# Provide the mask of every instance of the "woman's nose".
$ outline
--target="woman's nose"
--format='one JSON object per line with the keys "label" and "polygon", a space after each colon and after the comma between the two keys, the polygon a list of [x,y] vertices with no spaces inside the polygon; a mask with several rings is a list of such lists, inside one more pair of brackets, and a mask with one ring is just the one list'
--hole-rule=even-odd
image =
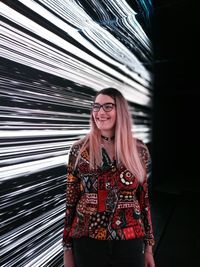
{"label": "woman's nose", "polygon": [[98,112],[100,114],[105,114],[105,112],[102,106],[101,106]]}

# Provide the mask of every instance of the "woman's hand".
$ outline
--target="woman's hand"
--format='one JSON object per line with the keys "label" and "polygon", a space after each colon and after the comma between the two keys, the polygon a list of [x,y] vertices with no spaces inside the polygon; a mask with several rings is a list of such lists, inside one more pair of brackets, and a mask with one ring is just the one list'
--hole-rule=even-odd
{"label": "woman's hand", "polygon": [[148,251],[144,251],[144,257],[145,267],[155,267],[155,261],[154,263],[153,253],[152,252],[147,250]]}
{"label": "woman's hand", "polygon": [[64,267],[75,267],[74,259],[72,250],[68,250],[64,251]]}

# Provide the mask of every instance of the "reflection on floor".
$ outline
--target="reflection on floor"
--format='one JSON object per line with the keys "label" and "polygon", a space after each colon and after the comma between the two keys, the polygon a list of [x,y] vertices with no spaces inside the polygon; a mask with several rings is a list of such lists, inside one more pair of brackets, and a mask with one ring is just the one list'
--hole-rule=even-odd
{"label": "reflection on floor", "polygon": [[199,261],[200,251],[200,225],[198,220],[200,192],[198,185],[193,191],[192,188],[179,192],[169,189],[168,191],[162,189],[162,187],[155,189],[151,192],[151,199],[152,219],[154,227],[154,231],[156,242],[154,249],[154,256],[156,264],[156,267],[199,267],[200,265]]}

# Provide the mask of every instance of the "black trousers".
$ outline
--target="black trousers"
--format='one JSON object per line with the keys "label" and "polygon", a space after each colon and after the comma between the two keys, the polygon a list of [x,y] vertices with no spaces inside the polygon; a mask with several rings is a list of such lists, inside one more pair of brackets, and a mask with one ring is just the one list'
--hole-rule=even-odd
{"label": "black trousers", "polygon": [[144,239],[140,238],[129,240],[98,240],[85,237],[81,237],[83,238],[73,239],[73,248],[74,256],[76,267],[144,267],[143,241]]}

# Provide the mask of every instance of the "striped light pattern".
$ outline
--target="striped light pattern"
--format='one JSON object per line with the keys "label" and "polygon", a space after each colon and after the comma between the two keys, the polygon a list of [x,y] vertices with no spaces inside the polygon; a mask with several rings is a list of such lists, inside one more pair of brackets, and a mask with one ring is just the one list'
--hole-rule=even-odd
{"label": "striped light pattern", "polygon": [[[135,123],[134,134],[148,144],[151,140],[152,82],[151,62],[153,57],[152,53],[151,42],[145,31],[137,19],[137,12],[124,0],[104,0],[100,1],[72,0],[8,0],[0,2],[0,12],[1,16],[0,29],[0,52],[1,58],[0,95],[1,99],[0,114],[0,222],[0,263],[1,267],[28,266],[32,267],[47,266],[63,267],[61,241],[62,235],[65,204],[65,185],[66,167],[69,149],[73,142],[89,132],[89,121],[92,99],[96,92],[105,87],[114,87],[120,90],[129,102],[132,115]],[[135,7],[149,19],[150,9],[150,2],[144,1],[134,1]]]}

